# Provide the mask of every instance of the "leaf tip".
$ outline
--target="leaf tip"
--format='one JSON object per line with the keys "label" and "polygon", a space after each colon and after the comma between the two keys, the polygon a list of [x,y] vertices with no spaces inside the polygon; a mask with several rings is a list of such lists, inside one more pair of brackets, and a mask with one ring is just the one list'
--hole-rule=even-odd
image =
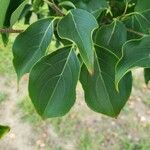
{"label": "leaf tip", "polygon": [[0,125],[0,139],[4,137],[2,136],[4,136],[10,131],[10,127],[8,126],[6,126]]}

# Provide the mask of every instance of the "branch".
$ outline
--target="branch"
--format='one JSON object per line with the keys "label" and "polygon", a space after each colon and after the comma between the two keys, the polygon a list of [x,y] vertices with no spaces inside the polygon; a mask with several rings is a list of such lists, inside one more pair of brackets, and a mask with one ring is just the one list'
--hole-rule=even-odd
{"label": "branch", "polygon": [[52,2],[47,0],[43,0],[57,13],[57,14],[61,16],[64,16],[65,15],[59,7],[52,1]]}
{"label": "branch", "polygon": [[24,30],[13,29],[9,28],[4,28],[6,29],[0,29],[0,33],[20,33],[24,31]]}

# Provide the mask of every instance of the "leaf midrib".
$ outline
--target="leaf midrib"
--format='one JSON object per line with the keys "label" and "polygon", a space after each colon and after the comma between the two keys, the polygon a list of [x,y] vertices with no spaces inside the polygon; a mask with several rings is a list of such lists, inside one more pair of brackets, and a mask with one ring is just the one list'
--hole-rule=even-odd
{"label": "leaf midrib", "polygon": [[42,112],[43,117],[45,114],[45,110],[46,112],[48,105],[49,107],[50,102],[52,102],[51,99],[52,99],[54,95],[58,85],[60,81],[60,79],[61,79],[65,69],[70,58],[70,56],[73,50],[71,49],[66,60],[66,62],[62,70],[62,72],[59,76],[59,78],[56,84],[52,94],[49,99],[47,105],[46,104],[43,114]]}
{"label": "leaf midrib", "polygon": [[[41,41],[39,45],[40,46],[36,46],[38,47],[34,54],[32,56],[33,59],[34,57],[38,52],[39,54],[39,50],[40,50],[44,40],[47,34],[49,29],[50,29],[51,26],[51,24],[53,28],[53,23],[52,25],[53,22],[52,20],[51,22],[45,31],[45,32]],[[22,70],[23,73],[27,68],[28,64],[29,63],[26,63]],[[30,62],[31,62],[31,61],[30,60]]]}
{"label": "leaf midrib", "polygon": [[107,97],[109,100],[113,113],[116,114],[114,110],[113,106],[110,100],[110,97],[107,91],[107,86],[106,88],[105,82],[101,74],[101,69],[98,61],[98,57],[95,51],[96,58],[96,62],[98,66],[99,74],[100,77],[103,83],[107,96]]}
{"label": "leaf midrib", "polygon": [[[81,36],[79,30],[78,32],[78,28],[72,13],[71,11],[70,14],[72,18],[73,22],[75,26],[75,28],[77,32],[82,43],[83,47],[86,53],[86,47],[85,49],[84,43]],[[87,52],[86,54],[87,59],[88,57]],[[83,61],[85,62],[84,58]],[[76,42],[76,44],[77,44],[77,43]],[[82,57],[83,57],[83,56],[82,55]]]}

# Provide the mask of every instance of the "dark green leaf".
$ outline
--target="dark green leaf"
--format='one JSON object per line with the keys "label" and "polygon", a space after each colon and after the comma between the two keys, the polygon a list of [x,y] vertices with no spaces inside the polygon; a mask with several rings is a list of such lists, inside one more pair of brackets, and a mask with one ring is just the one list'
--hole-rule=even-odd
{"label": "dark green leaf", "polygon": [[58,24],[58,33],[61,38],[67,39],[71,41],[75,42],[78,47],[82,58],[90,73],[91,71],[91,74],[93,70],[94,58],[94,48],[92,38],[92,34],[94,30],[98,26],[97,22],[93,16],[88,12],[84,10],[78,9],[74,9],[70,11],[69,12],[63,19],[62,18]]}
{"label": "dark green leaf", "polygon": [[18,20],[25,6],[28,2],[30,0],[26,0],[22,2],[18,7],[12,14],[10,20],[10,26],[12,27]]}
{"label": "dark green leaf", "polygon": [[26,24],[30,24],[30,20],[32,16],[32,11],[28,11],[25,15],[25,19],[24,23]]}
{"label": "dark green leaf", "polygon": [[[0,17],[0,28],[9,28],[10,26],[10,19],[12,14],[23,1],[24,0],[14,0],[16,1],[12,0],[6,0],[4,3],[4,0],[0,0],[0,11],[2,10],[2,15],[1,12],[0,12],[0,16],[1,16],[5,17],[3,18]],[[9,40],[9,34],[3,33],[2,38],[4,45],[6,46]]]}
{"label": "dark green leaf", "polygon": [[106,0],[91,0],[87,1],[78,1],[76,4],[77,7],[83,9],[87,10],[88,11],[93,14],[96,18],[101,14],[103,10],[107,9],[109,6]]}
{"label": "dark green leaf", "polygon": [[128,28],[128,39],[135,39],[140,38],[145,34],[149,34],[150,32],[150,10],[142,13],[135,13],[135,14],[130,16],[129,18],[125,20],[126,27]]}
{"label": "dark green leaf", "polygon": [[142,12],[150,9],[150,1],[148,0],[138,0],[135,8],[135,11],[140,12]]}
{"label": "dark green leaf", "polygon": [[76,96],[76,92],[75,92],[79,74],[80,70],[80,64],[78,59],[74,51],[71,47],[65,47],[61,49],[60,49],[49,55],[42,58],[33,68],[30,74],[29,83],[29,94],[34,105],[37,111],[43,118],[54,117],[62,116],[66,114],[71,108],[73,105],[75,101]]}
{"label": "dark green leaf", "polygon": [[109,116],[114,117],[118,116],[118,115],[125,104],[129,97],[131,92],[132,82],[131,73],[128,73],[121,81],[119,85],[119,93],[115,88],[115,66],[118,60],[118,58],[114,55],[107,49],[97,46],[96,45],[96,50],[94,68],[94,74],[90,75],[84,65],[83,67],[82,67],[80,80],[83,86],[83,88],[85,92],[85,99],[87,104],[91,109],[95,111]]}
{"label": "dark green leaf", "polygon": [[16,39],[13,46],[13,53],[14,57],[13,61],[16,72],[17,72],[18,80],[26,73],[28,73],[33,66],[45,53],[52,38],[53,32],[53,22],[55,21],[50,18],[46,18],[48,19],[43,19],[38,21],[34,23],[24,32],[19,35]]}
{"label": "dark green leaf", "polygon": [[25,17],[29,15],[28,14],[32,12],[31,10],[32,6],[31,4],[26,4],[23,10],[22,11],[21,15],[20,15],[19,19],[20,21],[23,17],[27,18]]}
{"label": "dark green leaf", "polygon": [[19,6],[24,0],[10,0],[10,2],[6,13],[4,25],[6,27],[10,27],[10,19],[12,14]]}
{"label": "dark green leaf", "polygon": [[136,67],[139,67],[150,68],[150,36],[148,36],[141,39],[135,40],[131,40],[126,43],[123,47],[123,55],[119,62],[118,63],[116,69],[116,78],[115,76],[116,81],[115,81],[117,86],[120,80],[121,80],[124,75],[132,69]]}
{"label": "dark green leaf", "polygon": [[120,57],[122,52],[121,53],[122,45],[126,42],[127,38],[127,32],[126,28],[122,22],[115,20],[112,24],[108,25],[106,25],[102,27],[97,31],[95,41],[96,44],[106,48],[110,50],[116,55],[119,57]]}
{"label": "dark green leaf", "polygon": [[6,15],[7,10],[10,2],[10,0],[0,0],[0,28],[3,28],[4,23]]}
{"label": "dark green leaf", "polygon": [[148,84],[150,80],[150,68],[146,68],[145,70],[144,68],[144,74],[145,82],[148,86]]}
{"label": "dark green leaf", "polygon": [[2,39],[4,46],[8,46],[7,45],[9,41],[9,34],[2,34]]}
{"label": "dark green leaf", "polygon": [[4,126],[0,125],[0,139],[6,134],[10,131],[10,127],[6,126]]}

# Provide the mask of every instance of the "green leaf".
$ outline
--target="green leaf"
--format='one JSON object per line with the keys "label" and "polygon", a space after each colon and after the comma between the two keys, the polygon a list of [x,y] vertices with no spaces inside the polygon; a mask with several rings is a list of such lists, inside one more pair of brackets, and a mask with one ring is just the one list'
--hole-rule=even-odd
{"label": "green leaf", "polygon": [[76,8],[74,4],[72,2],[68,1],[64,1],[64,2],[59,3],[59,6],[66,7],[66,6],[72,8]]}
{"label": "green leaf", "polygon": [[148,0],[138,0],[135,8],[135,11],[139,12],[143,12],[150,9],[150,1]]}
{"label": "green leaf", "polygon": [[10,2],[10,0],[0,0],[0,28],[3,28],[4,23],[6,15],[7,10]]}
{"label": "green leaf", "polygon": [[70,11],[69,12],[64,18],[62,18],[58,24],[58,33],[61,38],[67,39],[71,41],[75,42],[78,47],[82,58],[89,71],[90,72],[92,73],[93,72],[94,58],[94,48],[92,38],[93,31],[98,27],[97,21],[95,19],[90,13],[84,10],[78,9],[74,9]]}
{"label": "green leaf", "polygon": [[10,20],[10,26],[12,27],[18,20],[25,6],[28,2],[30,0],[26,0],[22,2],[18,7],[12,14]]}
{"label": "green leaf", "polygon": [[146,85],[148,85],[148,84],[150,80],[150,68],[146,68],[145,70],[144,68],[144,76]]}
{"label": "green leaf", "polygon": [[0,125],[0,139],[6,134],[10,131],[10,127],[6,126]]}
{"label": "green leaf", "polygon": [[[19,17],[19,21],[20,20],[23,18],[25,18],[24,21],[25,23],[26,17],[27,17],[31,16],[27,14],[32,14],[31,8],[32,10],[32,5],[30,4],[26,4]],[[29,20],[29,19],[28,18],[28,20]]]}
{"label": "green leaf", "polygon": [[[4,7],[3,8],[3,4],[1,9],[0,7],[0,10],[3,10],[2,13],[3,11],[2,16],[3,16],[4,11],[5,13],[5,18],[2,19],[3,24],[2,28],[10,28],[10,19],[12,14],[17,8],[24,0],[14,0],[16,1],[12,0],[8,0],[10,1],[6,0],[7,3],[8,1],[7,5],[7,9],[6,11],[6,7]],[[9,40],[9,33],[3,33],[2,35],[2,39],[5,46],[6,46]],[[6,6],[6,4],[4,4],[5,6]],[[4,0],[0,0],[2,1]],[[0,6],[1,7],[1,3]],[[1,21],[1,17],[0,19]]]}
{"label": "green leaf", "polygon": [[55,21],[50,18],[46,18],[38,21],[29,26],[26,31],[20,34],[16,39],[13,46],[13,53],[14,57],[13,61],[16,72],[17,72],[18,80],[20,80],[20,79],[24,74],[29,72],[33,66],[45,53],[52,38],[53,32],[53,22]]}
{"label": "green leaf", "polygon": [[108,8],[109,6],[106,0],[90,0],[88,1],[78,1],[76,5],[78,8],[84,9],[88,11],[93,14],[96,18],[100,16],[99,15],[103,12],[102,11]]}
{"label": "green leaf", "polygon": [[9,34],[2,34],[2,39],[4,46],[7,46],[9,39]]}
{"label": "green leaf", "polygon": [[118,115],[128,99],[130,95],[132,86],[132,82],[131,73],[128,73],[121,81],[119,85],[119,93],[115,88],[115,66],[118,60],[118,58],[111,52],[109,50],[102,47],[96,46],[96,50],[94,68],[94,74],[90,75],[84,65],[83,67],[82,67],[80,80],[82,84],[83,88],[85,92],[85,99],[87,104],[91,109],[95,111],[109,116],[114,117],[118,116]]}
{"label": "green leaf", "polygon": [[24,17],[25,17],[24,22],[24,24],[30,24],[31,16],[32,18],[32,11],[31,10],[27,12]]}
{"label": "green leaf", "polygon": [[115,80],[116,86],[117,86],[119,82],[125,74],[131,70],[136,67],[139,67],[150,68],[150,36],[148,36],[141,39],[135,40],[131,40],[126,43],[123,47],[123,55],[122,57],[118,63],[116,69],[116,78],[115,76],[116,82]]}
{"label": "green leaf", "polygon": [[10,27],[10,19],[12,14],[19,6],[24,0],[10,0],[9,6],[8,6],[6,14],[4,23],[4,27],[8,27],[6,28]]}
{"label": "green leaf", "polygon": [[76,92],[75,92],[79,74],[80,70],[80,63],[73,49],[72,50],[70,46],[69,47],[65,47],[58,50],[42,58],[33,68],[30,74],[29,83],[29,94],[32,101],[37,111],[43,118],[56,117],[65,115],[71,108],[73,105],[75,101],[76,96]]}
{"label": "green leaf", "polygon": [[142,13],[137,13],[137,12],[133,15],[126,19],[124,23],[125,23],[127,28],[128,28],[128,39],[135,39],[140,38],[145,34],[149,34],[150,32],[150,10]]}
{"label": "green leaf", "polygon": [[127,38],[127,31],[125,26],[122,22],[115,20],[114,22],[108,25],[106,25],[102,27],[97,31],[95,41],[96,44],[106,48],[110,50],[116,55],[119,57],[122,55],[121,48],[122,50],[122,45],[126,42]]}

